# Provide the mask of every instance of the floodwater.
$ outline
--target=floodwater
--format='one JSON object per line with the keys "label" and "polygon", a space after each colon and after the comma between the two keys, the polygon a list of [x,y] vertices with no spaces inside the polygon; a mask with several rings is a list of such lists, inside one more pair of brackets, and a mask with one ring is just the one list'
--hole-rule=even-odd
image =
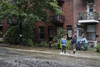
{"label": "floodwater", "polygon": [[[72,51],[67,50],[68,54],[69,55],[62,54],[58,54],[62,51],[54,48],[41,48],[37,47],[33,48],[34,47],[20,46],[16,46],[12,45],[10,46],[6,45],[5,47],[4,45],[2,46],[1,44],[0,49],[0,66],[1,64],[1,60],[2,62],[3,63],[1,67],[6,67],[3,65],[7,65],[4,63],[8,63],[8,67],[100,67],[100,53],[95,52],[93,51],[89,52],[81,51],[76,51],[78,52],[74,55],[69,53]],[[36,61],[36,63],[34,62],[34,64],[34,65],[38,65],[41,63],[45,65],[43,66],[40,66],[42,65],[38,66],[33,66],[33,64],[29,64],[32,63],[33,63],[34,60],[35,61]],[[50,63],[53,65],[49,66],[44,66],[46,65],[47,65],[47,64],[43,62],[46,62],[50,64]],[[26,65],[26,61],[27,63],[29,62],[31,63],[27,64]],[[37,63],[38,60],[39,64]],[[42,62],[39,62],[40,61]]]}

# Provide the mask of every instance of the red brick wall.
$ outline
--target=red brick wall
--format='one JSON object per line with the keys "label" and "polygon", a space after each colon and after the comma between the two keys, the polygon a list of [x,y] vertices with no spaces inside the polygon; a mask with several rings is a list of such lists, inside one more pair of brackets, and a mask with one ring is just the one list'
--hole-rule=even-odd
{"label": "red brick wall", "polygon": [[41,21],[37,23],[35,23],[35,41],[38,42],[39,40],[39,28],[40,26],[44,26],[45,36],[45,40],[48,41],[48,26],[54,26],[50,24],[45,24],[45,22],[41,22]]}
{"label": "red brick wall", "polygon": [[74,23],[73,22],[74,25],[78,24],[78,14],[84,12],[86,12],[86,2],[83,0],[72,0],[75,2],[73,3],[74,9],[73,7],[74,13],[73,12],[74,15],[74,19],[73,17]]}
{"label": "red brick wall", "polygon": [[[78,14],[78,13],[85,12],[86,12],[87,8],[87,6],[86,8],[87,4],[85,0],[72,0],[75,2],[73,3],[74,9],[73,7],[74,11],[73,15],[74,13],[74,19],[73,17],[74,23],[74,25],[78,23],[78,18],[77,20]],[[94,5],[95,12],[98,12],[100,17],[100,0],[95,0],[95,4],[94,2],[95,7]],[[100,31],[99,26],[100,28],[100,20],[99,23],[96,24],[96,35],[99,35],[99,37],[96,38],[97,41],[100,42]],[[84,32],[83,30],[84,36],[82,37],[87,37],[87,32],[86,34],[87,28],[86,29],[87,25],[86,27],[87,24],[82,24],[84,25],[83,29],[84,27]]]}
{"label": "red brick wall", "polygon": [[[73,27],[73,0],[65,0],[65,1],[62,6],[62,11],[64,14],[66,20],[64,24],[63,26],[62,24],[63,28],[65,28],[67,31],[67,27],[66,26],[68,25],[72,25]],[[37,43],[38,41],[39,35],[38,37],[39,33],[39,26],[44,26],[45,30],[45,40],[48,41],[48,26],[53,26],[54,30],[53,31],[53,38],[56,34],[56,26],[58,26],[54,24],[50,25],[52,24],[47,24],[47,25],[43,23],[45,22],[37,22],[39,23],[35,23],[35,35],[36,39],[35,39]],[[49,13],[51,12],[47,10],[47,12],[51,15],[53,14]]]}
{"label": "red brick wall", "polygon": [[66,19],[66,24],[65,22],[64,27],[66,30],[66,26],[69,25],[73,25],[73,0],[65,0],[64,4],[62,6],[62,10],[64,14]]}
{"label": "red brick wall", "polygon": [[[100,0],[95,0],[95,4],[94,2],[95,6],[94,8],[96,13],[97,11],[99,14],[99,18],[100,16]],[[99,23],[96,24],[96,35],[99,35],[99,37],[96,37],[96,39],[99,43],[100,41],[100,20]]]}
{"label": "red brick wall", "polygon": [[6,32],[7,24],[7,20],[4,20],[3,23],[3,36]]}

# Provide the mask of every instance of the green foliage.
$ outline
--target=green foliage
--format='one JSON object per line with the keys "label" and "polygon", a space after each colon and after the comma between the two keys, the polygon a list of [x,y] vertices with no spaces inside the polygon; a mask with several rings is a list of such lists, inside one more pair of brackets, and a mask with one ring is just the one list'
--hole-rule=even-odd
{"label": "green foliage", "polygon": [[[54,44],[58,49],[59,49],[63,48],[61,47],[62,43],[61,45],[61,40],[63,37],[67,32],[65,29],[59,28],[57,31],[57,36],[56,36],[52,39],[54,40],[58,43]],[[67,36],[66,37],[67,39]]]}
{"label": "green foliage", "polygon": [[15,4],[14,5],[12,1],[11,3],[11,0],[6,1],[2,0],[0,0],[0,18],[1,20],[6,19],[10,19],[14,17],[17,17],[18,21],[21,22],[23,21],[21,20],[28,18],[29,15],[32,15],[30,16],[34,18],[34,22],[35,20],[37,23],[38,19],[40,19],[45,22],[47,22],[47,18],[48,20],[49,18],[48,19],[49,15],[46,11],[47,10],[49,10],[51,13],[59,15],[64,13],[60,12],[62,11],[58,9],[60,8],[57,7],[59,7],[57,1],[55,0],[20,0],[16,1],[18,0],[12,0],[14,1],[17,3]]}
{"label": "green foliage", "polygon": [[20,40],[19,33],[19,26],[13,26],[10,28],[9,29],[6,33],[4,37],[4,42],[9,42],[13,44],[19,44]]}
{"label": "green foliage", "polygon": [[2,34],[1,30],[0,33],[1,34]]}
{"label": "green foliage", "polygon": [[40,47],[49,47],[49,43],[45,42],[47,41],[43,41],[40,43],[35,43],[35,46]]}
{"label": "green foliage", "polygon": [[69,40],[67,41],[67,45],[66,49],[71,50],[72,48],[71,40]]}
{"label": "green foliage", "polygon": [[57,46],[55,46],[59,49],[63,48],[60,46],[62,45],[61,40],[63,38],[60,38],[57,42]]}
{"label": "green foliage", "polygon": [[[72,46],[71,44],[71,40],[68,40],[67,43],[66,49],[71,50]],[[60,49],[62,49],[62,44],[60,39]]]}
{"label": "green foliage", "polygon": [[[35,27],[34,24],[34,22],[38,22],[39,18],[40,19],[46,23],[48,22],[49,16],[49,14],[45,11],[48,10],[51,12],[51,13],[59,15],[64,14],[59,10],[58,6],[59,8],[57,1],[55,0],[20,0],[16,1],[18,0],[12,0],[17,2],[15,3],[17,4],[13,4],[13,2],[11,2],[11,0],[6,1],[2,0],[0,0],[0,21],[4,19],[6,19],[17,18],[17,22],[23,23],[24,18],[25,20],[25,22],[22,26],[22,32],[23,38],[27,40],[28,39],[32,39],[33,42],[35,40],[35,36],[33,31]],[[20,39],[19,34],[20,33],[19,30],[19,26],[13,26],[15,27],[11,27],[7,32],[4,38],[4,41],[11,42],[9,43],[19,44]]]}
{"label": "green foliage", "polygon": [[100,52],[100,43],[98,43],[96,47],[96,51],[99,52]]}
{"label": "green foliage", "polygon": [[[24,42],[29,39],[30,39],[34,42],[35,41],[35,37],[33,29],[35,28],[34,23],[28,19],[25,19],[27,20],[23,23],[22,28],[22,35],[24,40],[22,41],[25,43],[26,43],[28,42]],[[20,36],[19,38],[20,32],[20,27],[18,26],[13,26],[10,28],[9,29],[6,33],[4,37],[4,41],[7,42],[9,42],[15,44],[19,44],[20,40]],[[26,44],[28,45],[30,44]],[[30,40],[29,41],[30,43]]]}
{"label": "green foliage", "polygon": [[48,44],[45,40],[44,43],[44,47],[48,47],[49,46],[49,42]]}
{"label": "green foliage", "polygon": [[54,43],[54,45],[57,49],[58,44],[56,43]]}
{"label": "green foliage", "polygon": [[[62,38],[58,40],[60,41],[56,41],[58,42],[54,44],[56,48],[61,49],[62,49],[62,45],[61,40]],[[67,45],[66,49],[71,50],[72,49],[71,40],[69,40],[67,41]],[[58,48],[58,46],[59,46],[59,47]]]}
{"label": "green foliage", "polygon": [[[63,37],[67,32],[67,30],[60,28],[57,30],[57,38],[56,36],[57,40],[61,38],[63,38]],[[67,38],[67,37],[66,36],[66,38]]]}
{"label": "green foliage", "polygon": [[31,40],[35,41],[35,38],[34,31],[33,31],[35,27],[34,24],[35,23],[31,21],[34,21],[32,18],[30,22],[30,17],[28,17],[22,26],[22,34],[24,39],[33,39]]}
{"label": "green foliage", "polygon": [[35,46],[38,46],[38,43],[34,43]]}
{"label": "green foliage", "polygon": [[28,39],[28,43],[32,48],[34,46],[33,43],[32,39]]}
{"label": "green foliage", "polygon": [[0,39],[0,42],[3,42],[3,39]]}
{"label": "green foliage", "polygon": [[85,47],[83,49],[84,51],[88,50],[88,44],[86,44],[82,47]]}
{"label": "green foliage", "polygon": [[[62,43],[61,42],[62,38],[61,38],[57,41],[58,42],[54,44],[56,48],[61,49],[62,49]],[[71,50],[72,49],[71,40],[67,40],[67,45],[66,49]]]}

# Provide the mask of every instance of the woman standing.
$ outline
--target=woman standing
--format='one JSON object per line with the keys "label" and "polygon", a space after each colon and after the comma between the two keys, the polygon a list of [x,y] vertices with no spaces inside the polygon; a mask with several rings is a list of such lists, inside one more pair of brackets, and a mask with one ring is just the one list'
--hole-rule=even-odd
{"label": "woman standing", "polygon": [[66,53],[66,51],[67,41],[64,35],[62,41],[61,39],[62,47],[62,54],[64,49],[64,51],[65,55]]}

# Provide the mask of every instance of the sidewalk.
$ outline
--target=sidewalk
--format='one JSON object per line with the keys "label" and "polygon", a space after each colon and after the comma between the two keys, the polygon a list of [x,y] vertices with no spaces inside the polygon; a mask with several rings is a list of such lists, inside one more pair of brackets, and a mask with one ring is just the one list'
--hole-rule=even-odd
{"label": "sidewalk", "polygon": [[100,53],[93,51],[76,51],[76,53],[74,54],[70,53],[73,51],[71,50],[66,50],[67,53],[65,54],[59,54],[61,53],[61,49],[51,48],[45,47],[47,48],[43,47],[34,47],[22,46],[18,46],[5,44],[0,44],[0,47],[7,47],[9,49],[17,50],[22,51],[35,52],[45,53],[54,54],[63,55],[75,57],[83,58],[87,58],[96,59],[100,60]]}

